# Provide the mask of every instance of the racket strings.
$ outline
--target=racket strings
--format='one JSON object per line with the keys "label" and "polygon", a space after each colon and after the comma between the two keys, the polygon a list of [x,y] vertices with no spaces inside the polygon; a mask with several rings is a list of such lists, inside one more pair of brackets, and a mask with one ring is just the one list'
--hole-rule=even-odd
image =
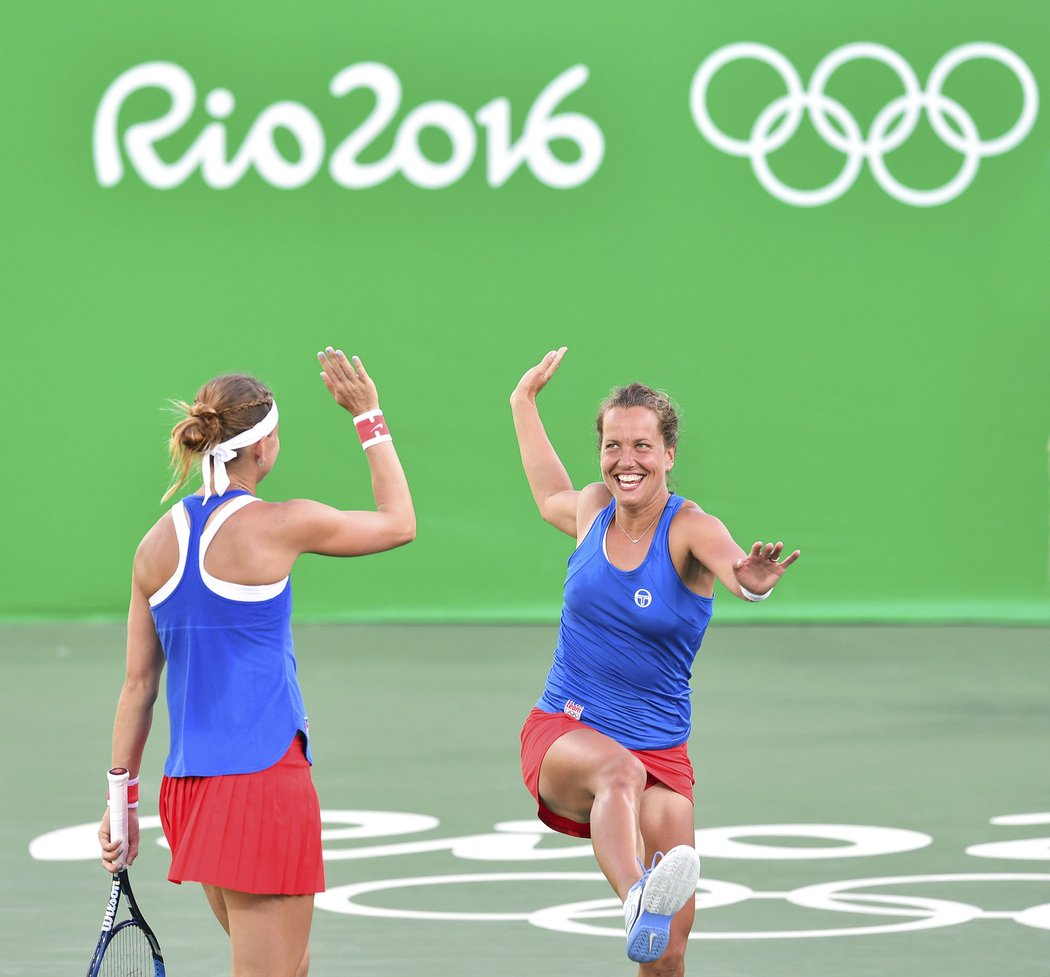
{"label": "racket strings", "polygon": [[154,977],[155,973],[154,959],[150,943],[142,928],[131,921],[116,931],[106,949],[97,973],[99,977]]}

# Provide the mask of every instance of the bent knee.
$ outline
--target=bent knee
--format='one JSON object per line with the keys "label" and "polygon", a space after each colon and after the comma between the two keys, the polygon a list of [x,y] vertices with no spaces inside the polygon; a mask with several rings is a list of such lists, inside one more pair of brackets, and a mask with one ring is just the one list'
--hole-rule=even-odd
{"label": "bent knee", "polygon": [[598,790],[607,790],[640,795],[644,790],[647,778],[647,772],[641,761],[631,753],[625,751],[610,759],[598,770]]}

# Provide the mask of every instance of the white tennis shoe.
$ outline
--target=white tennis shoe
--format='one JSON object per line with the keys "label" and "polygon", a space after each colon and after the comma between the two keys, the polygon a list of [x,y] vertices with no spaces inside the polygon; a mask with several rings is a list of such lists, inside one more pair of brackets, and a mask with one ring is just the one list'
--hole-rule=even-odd
{"label": "white tennis shoe", "polygon": [[627,955],[633,962],[646,963],[655,961],[665,952],[668,944],[671,918],[694,896],[700,872],[699,858],[694,848],[686,845],[673,847],[666,855],[657,851],[650,867],[630,890],[624,905],[625,928],[627,937]]}

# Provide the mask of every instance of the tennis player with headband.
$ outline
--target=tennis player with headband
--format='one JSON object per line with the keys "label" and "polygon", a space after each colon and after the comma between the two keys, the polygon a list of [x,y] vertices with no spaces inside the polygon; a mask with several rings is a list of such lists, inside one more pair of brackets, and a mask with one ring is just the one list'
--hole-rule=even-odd
{"label": "tennis player with headband", "polygon": [[667,487],[678,445],[678,414],[666,395],[637,382],[614,390],[599,408],[596,421],[601,479],[577,491],[544,430],[535,400],[561,364],[566,348],[551,352],[523,375],[510,399],[523,467],[541,517],[577,541],[569,560],[557,645],[543,693],[526,720],[521,733],[522,774],[543,822],[562,833],[591,839],[597,861],[624,906],[627,953],[645,977],[682,977],[700,864],[694,848],[693,770],[688,754],[691,667],[712,612],[716,579],[733,595],[748,601],[765,600],[799,551],[780,559],[784,544],[756,542],[747,553],[736,543],[722,522]]}
{"label": "tennis player with headband", "polygon": [[200,461],[202,489],[178,501],[143,538],[135,554],[128,624],[126,676],[117,706],[110,766],[126,767],[132,775],[127,850],[110,841],[108,810],[99,829],[104,866],[113,873],[134,860],[138,852],[137,777],[165,664],[171,742],[160,793],[161,820],[172,854],[169,880],[201,882],[214,914],[230,936],[235,977],[306,977],[314,894],[324,889],[319,803],[312,783],[308,720],[298,682],[290,628],[291,596],[289,573],[299,555],[360,556],[393,549],[415,538],[415,515],[407,481],[380,408],[376,387],[360,360],[329,347],[319,355],[322,380],[338,405],[352,414],[371,474],[375,510],[344,511],[307,499],[265,503],[256,496],[258,485],[272,469],[279,455],[278,410],[272,393],[255,378],[237,374],[221,376],[202,386],[192,404],[176,404],[183,416],[171,432],[170,447],[175,475],[165,500],[184,486],[194,461]]}

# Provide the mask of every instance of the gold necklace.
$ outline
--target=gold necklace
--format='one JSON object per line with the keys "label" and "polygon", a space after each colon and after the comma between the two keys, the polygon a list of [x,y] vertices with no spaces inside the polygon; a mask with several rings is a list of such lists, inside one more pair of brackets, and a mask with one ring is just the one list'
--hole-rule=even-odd
{"label": "gold necklace", "polygon": [[623,527],[618,521],[618,517],[614,516],[614,520],[617,525],[633,545],[639,543],[660,518],[659,513],[658,515],[637,538],[632,537]]}

